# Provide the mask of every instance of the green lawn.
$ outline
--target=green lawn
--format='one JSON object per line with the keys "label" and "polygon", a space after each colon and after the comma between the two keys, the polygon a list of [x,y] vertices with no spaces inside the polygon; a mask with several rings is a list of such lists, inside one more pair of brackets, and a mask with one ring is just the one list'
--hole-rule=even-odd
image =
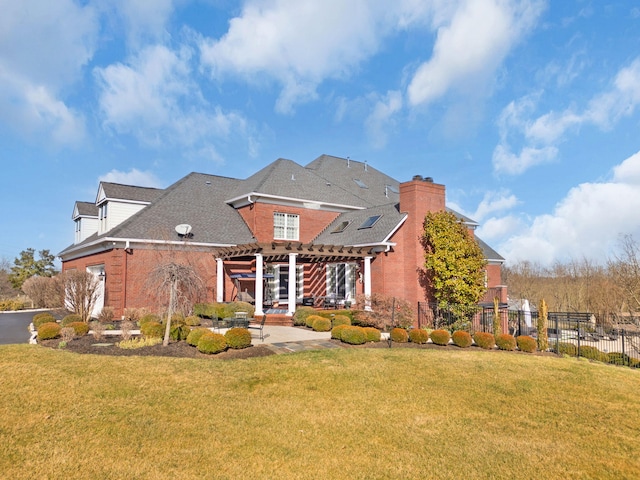
{"label": "green lawn", "polygon": [[408,479],[412,478],[489,479],[638,479],[640,468],[639,430],[640,426],[640,371],[579,360],[467,349],[339,349],[232,361],[80,355],[33,346],[0,346],[0,477],[10,479],[138,479],[263,478],[286,479]]}

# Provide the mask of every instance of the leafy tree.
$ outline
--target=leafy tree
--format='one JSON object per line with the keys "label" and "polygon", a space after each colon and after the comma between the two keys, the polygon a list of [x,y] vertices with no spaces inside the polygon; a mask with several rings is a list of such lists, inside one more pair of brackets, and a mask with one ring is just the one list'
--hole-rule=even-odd
{"label": "leafy tree", "polygon": [[51,277],[58,273],[54,267],[54,262],[55,256],[50,254],[49,250],[41,250],[38,252],[40,257],[37,261],[35,258],[35,251],[32,247],[21,252],[20,256],[14,260],[14,264],[9,275],[9,280],[15,289],[20,289],[25,281],[32,276]]}
{"label": "leafy tree", "polygon": [[459,309],[461,314],[470,310],[472,306],[476,305],[486,291],[484,270],[486,263],[483,252],[474,238],[465,225],[451,212],[430,212],[426,215],[423,227],[423,234],[420,240],[425,252],[425,273],[427,286],[441,309],[447,306],[453,309]]}

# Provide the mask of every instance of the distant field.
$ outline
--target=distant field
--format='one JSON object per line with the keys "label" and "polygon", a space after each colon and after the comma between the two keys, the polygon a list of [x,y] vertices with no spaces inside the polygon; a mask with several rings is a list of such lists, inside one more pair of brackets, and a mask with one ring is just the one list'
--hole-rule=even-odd
{"label": "distant field", "polygon": [[640,371],[581,360],[474,350],[340,349],[232,361],[80,355],[28,345],[0,346],[0,477],[10,479],[198,479],[202,478],[387,479],[439,478],[454,479],[633,479],[640,473],[639,404]]}

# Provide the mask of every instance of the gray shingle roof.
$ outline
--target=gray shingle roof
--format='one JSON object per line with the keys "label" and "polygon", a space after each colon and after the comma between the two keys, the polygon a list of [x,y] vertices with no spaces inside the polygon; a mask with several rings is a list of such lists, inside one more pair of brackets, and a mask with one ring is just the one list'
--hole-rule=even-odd
{"label": "gray shingle roof", "polygon": [[[365,163],[327,155],[322,155],[304,167],[331,183],[334,186],[350,193],[355,199],[352,204],[364,207],[368,207],[399,202],[399,182],[391,177],[379,171]],[[359,187],[357,181],[368,188]]]}
{"label": "gray shingle roof", "polygon": [[234,208],[226,204],[225,200],[241,181],[225,177],[196,173],[191,173],[169,187],[151,204],[106,234],[111,237],[148,239],[181,240],[174,228],[180,224],[188,224],[192,226],[191,241],[200,243],[229,244],[251,243],[255,240],[245,222]]}
{"label": "gray shingle roof", "polygon": [[318,175],[314,171],[301,166],[294,161],[283,159],[279,159],[264,168],[240,183],[229,200],[253,193],[278,196],[337,205],[364,206],[350,191],[339,187]]}
{"label": "gray shingle roof", "polygon": [[79,216],[98,217],[99,210],[95,203],[90,202],[76,201],[74,211],[78,210],[77,211]]}
{"label": "gray shingle roof", "polygon": [[505,259],[492,248],[481,239],[476,236],[475,237],[487,260],[492,261],[504,262]]}
{"label": "gray shingle roof", "polygon": [[[342,213],[322,232],[315,238],[314,243],[351,246],[354,245],[367,245],[376,244],[385,241],[389,235],[400,223],[406,215],[399,212],[396,205],[388,205],[373,207],[367,209]],[[370,228],[360,228],[367,219],[376,215],[380,215],[379,220]],[[350,222],[342,232],[332,233],[341,222]]]}
{"label": "gray shingle roof", "polygon": [[108,182],[100,182],[107,198],[110,199],[126,200],[150,203],[160,196],[164,190],[155,188],[134,186]]}

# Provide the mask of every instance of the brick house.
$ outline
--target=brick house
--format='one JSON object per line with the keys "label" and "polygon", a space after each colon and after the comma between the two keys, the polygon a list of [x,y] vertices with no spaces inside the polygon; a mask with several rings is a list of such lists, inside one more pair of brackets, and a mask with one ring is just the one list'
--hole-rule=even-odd
{"label": "brick house", "polygon": [[[305,166],[281,158],[244,180],[192,172],[164,190],[100,182],[95,202],[76,202],[73,214],[76,230],[75,242],[59,254],[63,270],[84,269],[97,275],[103,283],[103,293],[96,310],[109,305],[119,317],[125,308],[152,307],[145,282],[154,266],[167,260],[188,262],[206,283],[207,301],[226,301],[241,299],[255,302],[257,316],[269,307],[277,306],[292,316],[297,304],[344,304],[374,293],[401,298],[413,303],[425,300],[426,293],[418,280],[424,253],[418,240],[426,212],[445,210],[445,187],[421,176],[402,183],[362,162],[323,155]],[[500,285],[500,270],[504,259],[478,238],[487,259],[486,278],[491,294],[506,302],[506,288]],[[478,224],[457,213],[472,232]]]}

